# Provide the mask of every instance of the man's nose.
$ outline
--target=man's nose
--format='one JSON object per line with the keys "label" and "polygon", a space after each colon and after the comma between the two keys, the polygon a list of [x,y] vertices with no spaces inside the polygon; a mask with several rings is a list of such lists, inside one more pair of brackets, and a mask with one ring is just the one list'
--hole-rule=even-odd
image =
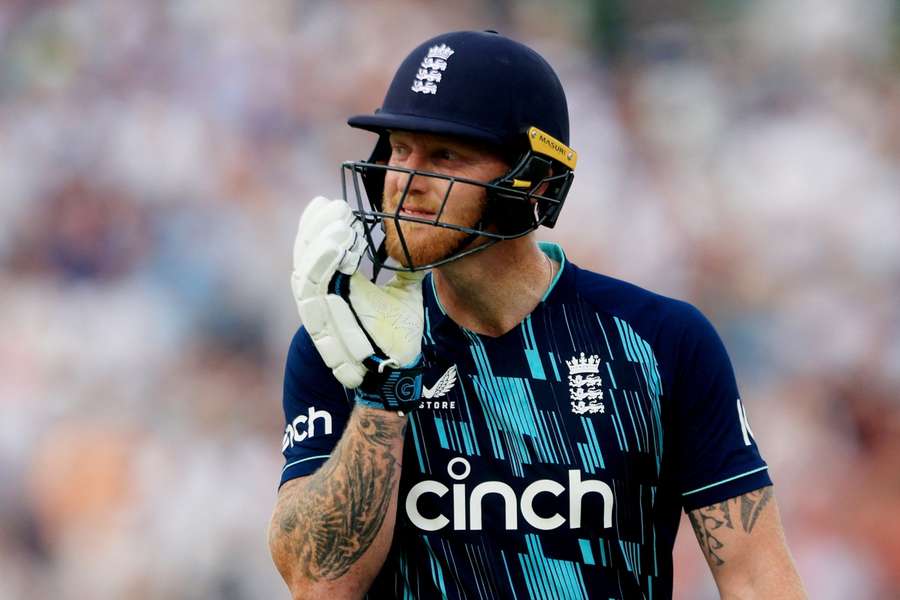
{"label": "man's nose", "polygon": [[[409,173],[404,173],[401,182],[401,187],[404,188],[408,185],[409,193],[421,193],[427,191],[427,186],[426,177]],[[413,170],[428,171],[427,158],[425,154],[414,150],[410,154],[404,166],[409,169]]]}

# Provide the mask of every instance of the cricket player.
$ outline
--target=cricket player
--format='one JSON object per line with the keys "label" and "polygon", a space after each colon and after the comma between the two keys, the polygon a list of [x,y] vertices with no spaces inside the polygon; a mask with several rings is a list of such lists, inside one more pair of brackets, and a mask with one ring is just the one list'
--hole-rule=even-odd
{"label": "cricket player", "polygon": [[[442,34],[419,45],[400,65],[379,110],[348,121],[379,136],[371,159],[343,164],[345,200],[314,199],[301,216],[295,248],[292,286],[302,323],[289,348],[284,385],[284,467],[268,537],[274,561],[295,598],[369,598],[659,599],[672,598],[673,546],[682,510],[686,512],[723,598],[803,598],[804,592],[786,545],[767,467],[758,450],[726,351],[709,321],[693,306],[575,266],[559,245],[535,242],[534,229],[556,224],[579,159],[570,145],[567,100],[556,73],[536,51],[496,33],[467,31]],[[394,276],[380,287],[358,270],[363,257]]]}

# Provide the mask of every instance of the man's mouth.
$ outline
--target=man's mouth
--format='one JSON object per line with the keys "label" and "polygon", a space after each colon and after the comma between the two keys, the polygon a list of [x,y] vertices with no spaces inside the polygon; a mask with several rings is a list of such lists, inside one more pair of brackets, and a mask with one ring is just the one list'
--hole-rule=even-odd
{"label": "man's mouth", "polygon": [[426,211],[418,209],[413,208],[403,207],[400,211],[401,215],[424,219],[433,219],[435,215],[435,212]]}

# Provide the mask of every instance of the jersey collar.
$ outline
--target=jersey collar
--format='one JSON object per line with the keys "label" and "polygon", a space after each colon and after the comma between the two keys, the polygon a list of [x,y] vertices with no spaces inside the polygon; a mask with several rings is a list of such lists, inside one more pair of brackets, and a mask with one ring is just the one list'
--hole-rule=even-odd
{"label": "jersey collar", "polygon": [[[556,302],[562,293],[562,290],[568,286],[573,275],[573,266],[570,266],[564,251],[560,245],[552,242],[542,241],[538,243],[540,249],[549,257],[559,263],[560,267],[547,290],[542,298],[540,303],[531,314],[546,308]],[[449,318],[437,294],[432,274],[430,271],[423,282],[423,297],[425,309],[426,329],[426,339],[434,333],[449,328],[458,330],[463,329]]]}

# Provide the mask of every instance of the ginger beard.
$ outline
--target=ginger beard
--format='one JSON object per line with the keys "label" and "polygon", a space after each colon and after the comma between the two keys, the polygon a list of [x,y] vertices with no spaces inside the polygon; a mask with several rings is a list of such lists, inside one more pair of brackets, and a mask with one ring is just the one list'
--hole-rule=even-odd
{"label": "ginger beard", "polygon": [[[425,265],[441,260],[464,248],[482,244],[482,238],[476,238],[465,244],[469,234],[459,230],[397,218],[385,217],[383,221],[385,233],[385,244],[388,255],[406,268]],[[458,183],[454,184],[439,222],[475,229],[483,217],[487,202],[485,188]],[[404,207],[415,207],[419,210],[432,212],[422,214],[401,212],[400,215],[434,220],[449,182],[435,179],[437,189],[427,195],[430,200],[409,194],[404,202]],[[384,212],[395,213],[403,193],[399,190],[388,197],[390,187],[386,184],[383,205]],[[397,230],[398,224],[412,262],[408,261]]]}

